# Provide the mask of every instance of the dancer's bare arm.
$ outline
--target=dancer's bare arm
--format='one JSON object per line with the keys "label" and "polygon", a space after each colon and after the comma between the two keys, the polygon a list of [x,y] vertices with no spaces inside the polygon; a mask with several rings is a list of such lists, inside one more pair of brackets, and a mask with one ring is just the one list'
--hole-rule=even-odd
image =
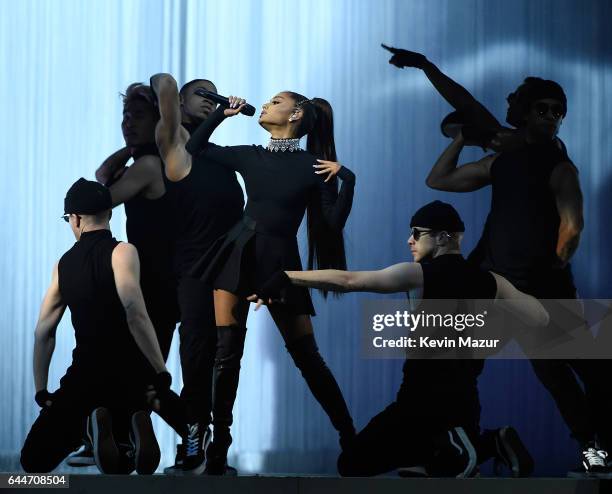
{"label": "dancer's bare arm", "polygon": [[158,99],[158,104],[160,112],[160,119],[156,128],[156,142],[165,167],[166,176],[172,181],[179,181],[189,174],[192,165],[191,156],[185,149],[185,145],[189,138],[189,133],[181,124],[180,98],[177,84],[174,78],[168,74],[160,73],[151,77],[150,84]]}
{"label": "dancer's bare arm", "polygon": [[125,311],[129,328],[139,348],[157,373],[167,372],[164,361],[154,329],[148,315],[140,286],[140,268],[137,250],[133,245],[121,242],[114,248],[112,255],[112,266],[117,292]]}
{"label": "dancer's bare arm", "polygon": [[[281,283],[311,288],[340,292],[360,292],[389,293],[404,292],[423,286],[423,274],[420,264],[406,262],[393,265],[383,269],[374,271],[313,270],[309,271],[287,271],[283,273],[288,277]],[[269,298],[262,294],[263,300],[257,293],[246,298],[250,301],[257,303],[255,311],[262,305],[276,302],[275,298]],[[282,271],[274,277],[278,279]]]}
{"label": "dancer's bare arm", "polygon": [[35,386],[36,392],[47,389],[48,373],[49,367],[55,346],[57,327],[65,311],[66,305],[62,300],[58,282],[58,264],[56,263],[53,269],[51,282],[44,297],[41,307],[35,331],[35,340],[33,356],[33,367]]}
{"label": "dancer's bare arm", "polygon": [[100,166],[95,173],[96,180],[103,185],[108,186],[114,181],[118,179],[125,171],[125,166],[131,157],[131,150],[127,147],[123,147],[109,156]]}
{"label": "dancer's bare arm", "polygon": [[549,315],[545,308],[536,298],[525,293],[517,289],[505,278],[498,274],[491,272],[496,281],[497,289],[496,300],[503,300],[503,308],[507,310],[515,316],[526,325],[534,327],[543,327],[547,325],[549,321]]}
{"label": "dancer's bare arm", "polygon": [[581,232],[584,226],[583,211],[583,198],[579,181],[577,169],[571,162],[566,161],[558,164],[554,169],[551,175],[550,184],[552,190],[555,196],[558,213],[560,218],[560,222],[557,246],[556,251],[559,258],[564,264],[568,262],[578,247],[580,239]]}
{"label": "dancer's bare arm", "polygon": [[124,173],[118,180],[109,187],[111,194],[113,207],[128,201],[137,195],[144,192],[146,195],[150,191],[154,191],[154,187],[157,181],[161,178],[160,173],[160,168],[159,157],[152,155],[145,155],[137,159]]}
{"label": "dancer's bare arm", "polygon": [[455,192],[468,192],[477,190],[491,183],[491,165],[498,155],[497,154],[489,155],[477,161],[457,166],[459,155],[464,145],[464,140],[460,132],[456,137],[440,156],[430,172],[426,180],[426,184],[430,187],[439,190]]}
{"label": "dancer's bare arm", "polygon": [[393,265],[383,269],[374,271],[352,271],[330,270],[300,271],[287,271],[286,273],[294,285],[343,292],[363,292],[386,293],[404,292],[422,286],[423,276],[420,264],[406,262]]}

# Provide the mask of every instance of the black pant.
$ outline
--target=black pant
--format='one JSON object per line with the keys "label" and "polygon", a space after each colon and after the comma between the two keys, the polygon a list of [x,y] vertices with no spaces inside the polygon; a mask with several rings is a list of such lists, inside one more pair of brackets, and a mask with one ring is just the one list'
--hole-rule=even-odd
{"label": "black pant", "polygon": [[147,312],[154,328],[164,360],[167,360],[171,345],[175,327],[179,318],[179,310],[176,285],[170,281],[166,282],[141,280],[141,284]]}
{"label": "black pant", "polygon": [[[609,386],[609,379],[612,375],[610,362],[606,360],[531,360],[532,366],[538,378],[550,393],[556,404],[573,437],[582,445],[597,438],[605,448],[612,448],[612,393]],[[578,376],[583,384],[584,391],[575,377]]]}
{"label": "black pant", "polygon": [[[27,436],[21,452],[21,465],[26,472],[44,473],[55,469],[67,456],[81,445],[87,417],[96,407],[106,407],[110,409],[113,419],[113,429],[117,441],[127,443],[129,439],[129,420],[134,412],[147,409],[144,400],[144,389],[142,384],[126,382],[126,375],[108,379],[63,379],[60,388],[53,394],[52,405],[48,408],[42,409]],[[108,385],[109,381],[114,385],[111,389]]]}
{"label": "black pant", "polygon": [[181,392],[181,397],[187,405],[188,422],[210,423],[210,417],[212,405],[212,382],[213,370],[217,341],[217,333],[214,308],[213,289],[197,279],[184,277],[179,282],[177,294],[181,316],[181,323],[179,331],[180,339],[180,355],[183,378],[183,388]]}
{"label": "black pant", "polygon": [[[431,460],[434,449],[434,437],[452,427],[431,422],[426,414],[419,416],[414,414],[409,405],[402,405],[397,402],[392,402],[387,408],[370,420],[366,427],[358,433],[353,442],[340,455],[338,459],[338,470],[341,476],[373,476],[385,473],[401,467],[420,465],[425,465]],[[463,426],[474,445],[478,443],[478,427],[471,423]],[[452,402],[447,405],[452,407]]]}
{"label": "black pant", "polygon": [[[609,386],[609,378],[612,374],[612,364],[607,360],[583,359],[530,360],[531,364],[537,377],[549,392],[554,400],[573,437],[582,445],[597,438],[604,447],[612,448],[612,391]],[[576,299],[576,291],[570,270],[567,266],[564,270],[552,270],[541,276],[537,276],[521,289],[540,299]],[[580,316],[576,317],[559,309],[555,302],[543,301],[552,318],[548,329],[553,331],[557,324],[561,331],[565,327],[573,328],[580,323]],[[579,383],[576,377],[582,382],[583,388]]]}

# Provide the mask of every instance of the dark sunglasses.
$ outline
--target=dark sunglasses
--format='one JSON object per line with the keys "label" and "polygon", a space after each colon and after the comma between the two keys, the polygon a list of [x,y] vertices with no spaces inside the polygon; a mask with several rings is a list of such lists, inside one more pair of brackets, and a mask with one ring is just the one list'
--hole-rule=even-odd
{"label": "dark sunglasses", "polygon": [[430,234],[434,231],[432,230],[419,230],[416,228],[412,228],[411,230],[411,234],[415,241],[418,241],[422,235]]}
{"label": "dark sunglasses", "polygon": [[564,113],[562,104],[554,104],[550,105],[547,103],[542,102],[534,103],[534,108],[536,112],[539,116],[543,116],[547,115],[549,111],[550,111],[555,119],[558,119],[562,117]]}
{"label": "dark sunglasses", "polygon": [[[70,214],[65,214],[60,217],[60,218],[64,220],[65,222],[69,223]],[[74,215],[78,217],[79,219],[79,215]]]}

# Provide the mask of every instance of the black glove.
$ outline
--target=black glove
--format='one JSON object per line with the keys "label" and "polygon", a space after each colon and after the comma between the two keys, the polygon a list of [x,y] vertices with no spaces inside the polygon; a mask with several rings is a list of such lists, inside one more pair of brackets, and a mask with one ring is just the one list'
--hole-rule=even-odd
{"label": "black glove", "polygon": [[488,148],[491,141],[496,135],[496,130],[485,129],[466,123],[463,114],[458,111],[453,111],[444,118],[441,123],[441,131],[444,136],[451,138],[455,138],[459,131],[462,133],[466,145],[470,146],[474,145],[484,148]]}
{"label": "black glove", "polygon": [[291,280],[283,270],[276,272],[273,276],[266,281],[258,292],[258,297],[266,302],[270,299],[275,300],[279,300],[283,298],[286,291],[291,285]]}
{"label": "black glove", "polygon": [[153,382],[153,386],[158,393],[169,392],[172,381],[171,374],[165,371],[157,374],[156,375]]}
{"label": "black glove", "polygon": [[52,400],[52,394],[50,393],[45,389],[36,392],[35,396],[35,400],[38,405],[42,408],[45,409],[49,408],[50,405],[47,404],[47,401],[51,402]]}
{"label": "black glove", "polygon": [[486,129],[470,125],[465,125],[462,129],[462,133],[467,145],[468,144],[475,144],[484,149],[488,148],[491,141],[496,135],[496,130]]}
{"label": "black glove", "polygon": [[389,51],[394,55],[389,59],[389,63],[394,65],[399,68],[408,67],[412,67],[422,69],[425,65],[428,59],[422,54],[407,50],[390,47],[381,43],[383,48]]}

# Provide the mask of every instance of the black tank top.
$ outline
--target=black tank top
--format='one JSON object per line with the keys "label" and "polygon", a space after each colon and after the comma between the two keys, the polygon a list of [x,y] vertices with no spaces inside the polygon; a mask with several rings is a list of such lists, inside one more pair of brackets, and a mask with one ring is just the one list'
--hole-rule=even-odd
{"label": "black tank top", "polygon": [[[477,379],[484,367],[484,360],[454,360],[450,359],[430,360],[407,359],[403,368],[404,377],[397,395],[398,404],[408,406],[408,413],[427,418],[428,426],[447,428],[455,426],[477,427],[480,415],[480,405],[477,384]],[[491,299],[496,297],[497,286],[493,275],[469,263],[459,254],[446,254],[422,263],[423,277],[423,299],[456,299],[460,301],[471,299]]]}
{"label": "black tank top", "polygon": [[177,228],[176,257],[176,269],[179,275],[185,275],[196,261],[204,254],[215,240],[226,233],[242,216],[244,204],[244,196],[235,173],[214,162],[204,162],[205,157],[194,158],[190,173],[180,181],[172,184],[176,200],[176,213],[175,220]]}
{"label": "black tank top", "polygon": [[527,290],[550,270],[559,265],[556,250],[560,220],[558,213],[554,194],[550,187],[550,178],[553,170],[558,163],[569,160],[567,153],[554,141],[546,143],[530,144],[519,150],[500,154],[493,163],[491,169],[492,191],[491,209],[486,221],[483,234],[476,248],[469,256],[469,260],[480,265],[485,269],[494,271],[504,276],[521,290]]}
{"label": "black tank top", "polygon": [[72,372],[78,369],[77,374],[82,377],[93,374],[122,375],[129,369],[143,370],[142,365],[146,366],[144,356],[137,347],[127,324],[125,311],[117,293],[112,266],[112,252],[119,242],[112,236],[109,230],[102,229],[83,233],[79,241],[63,255],[58,264],[58,282],[62,299],[70,309],[72,322],[75,332],[76,346],[73,352]]}
{"label": "black tank top", "polygon": [[[173,185],[166,177],[161,159],[160,168],[164,183],[165,191],[164,195],[156,199],[147,199],[141,194],[125,202],[126,222],[126,230],[128,241],[136,247],[139,255],[141,270],[141,285],[146,300],[155,293],[163,296],[163,292],[172,292],[175,286],[173,270],[174,245],[175,239],[175,202]],[[134,154],[134,160],[146,154],[159,156],[155,146],[153,150],[146,150],[141,154]]]}

